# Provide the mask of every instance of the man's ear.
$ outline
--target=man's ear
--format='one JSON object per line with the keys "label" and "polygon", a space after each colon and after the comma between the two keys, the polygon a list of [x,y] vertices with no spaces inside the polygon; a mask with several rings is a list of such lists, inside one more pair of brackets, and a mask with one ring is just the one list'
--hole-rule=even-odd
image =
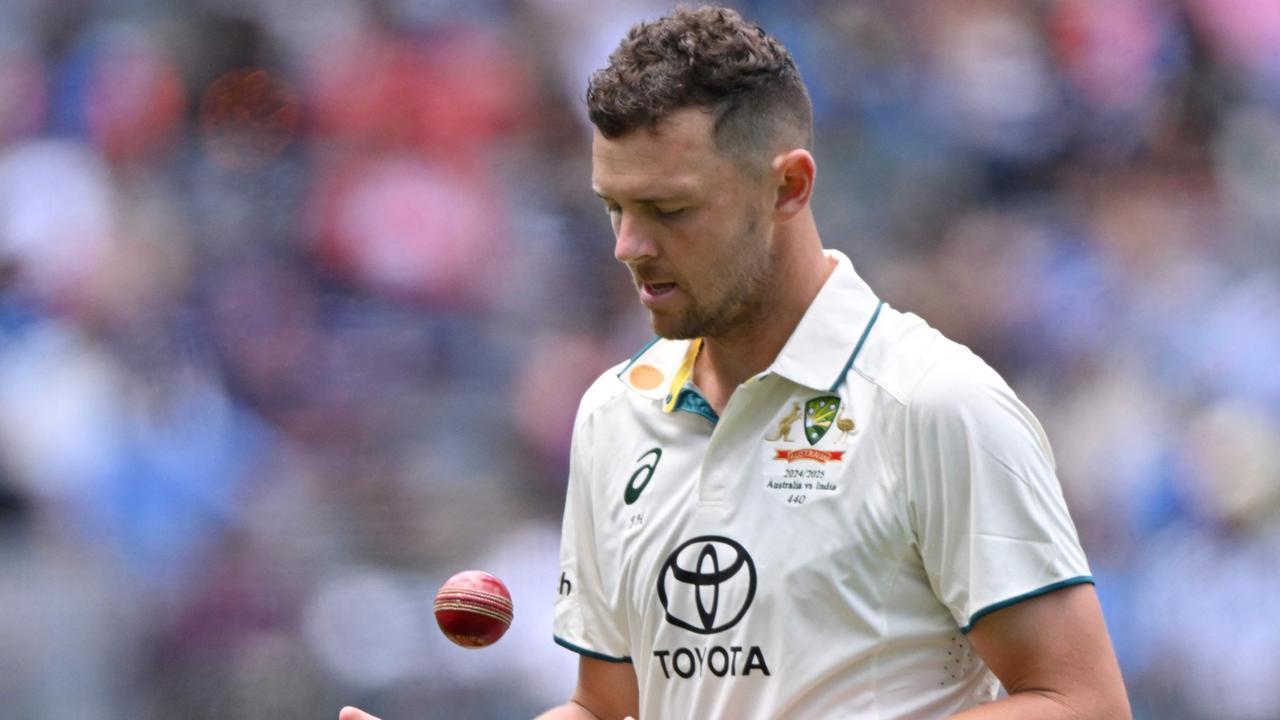
{"label": "man's ear", "polygon": [[775,156],[771,165],[771,174],[776,192],[774,211],[774,221],[780,223],[791,219],[804,210],[809,204],[816,174],[816,165],[811,154],[803,148],[796,148]]}

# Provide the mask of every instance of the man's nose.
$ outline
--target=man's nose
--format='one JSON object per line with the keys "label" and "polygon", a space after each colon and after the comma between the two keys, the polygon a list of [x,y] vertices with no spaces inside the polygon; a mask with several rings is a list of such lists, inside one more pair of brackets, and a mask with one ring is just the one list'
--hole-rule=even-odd
{"label": "man's nose", "polygon": [[656,253],[656,247],[646,230],[643,223],[637,221],[635,216],[620,212],[615,227],[615,257],[619,262],[630,263],[648,257],[653,257]]}

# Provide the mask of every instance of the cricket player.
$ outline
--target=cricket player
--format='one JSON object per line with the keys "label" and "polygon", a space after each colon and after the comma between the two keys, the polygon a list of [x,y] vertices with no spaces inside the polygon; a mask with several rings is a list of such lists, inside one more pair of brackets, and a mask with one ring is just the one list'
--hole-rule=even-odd
{"label": "cricket player", "polygon": [[[844,255],[823,248],[809,202],[817,179],[809,97],[791,56],[781,44],[732,10],[701,6],[634,26],[589,85],[587,100],[593,126],[593,185],[613,224],[616,258],[627,266],[658,338],[600,377],[582,399],[574,429],[554,624],[556,642],[579,655],[578,687],[566,704],[542,715],[543,720],[650,718],[864,718],[877,720],[1128,719],[1127,697],[1084,557],[1059,487],[1048,442],[1036,419],[984,362],[916,317],[882,303]],[[368,717],[347,708],[342,720]]]}

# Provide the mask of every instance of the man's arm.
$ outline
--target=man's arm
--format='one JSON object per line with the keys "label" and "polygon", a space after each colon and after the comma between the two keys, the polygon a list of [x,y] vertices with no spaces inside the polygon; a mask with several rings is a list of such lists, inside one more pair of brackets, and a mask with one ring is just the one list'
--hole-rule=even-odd
{"label": "man's arm", "polygon": [[968,635],[972,645],[1005,687],[1009,697],[954,715],[952,720],[1059,720],[1126,720],[1132,716],[1122,678],[1108,635],[1093,585],[1080,584],[1022,601],[978,619]]}
{"label": "man's arm", "polygon": [[638,715],[638,687],[633,665],[629,663],[616,663],[580,656],[579,663],[578,683],[570,702],[544,713],[537,720],[620,720]]}

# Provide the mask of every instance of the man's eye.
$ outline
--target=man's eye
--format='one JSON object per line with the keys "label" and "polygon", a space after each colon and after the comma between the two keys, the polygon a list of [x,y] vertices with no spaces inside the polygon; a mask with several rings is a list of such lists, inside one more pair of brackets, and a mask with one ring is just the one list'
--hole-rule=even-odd
{"label": "man's eye", "polygon": [[687,209],[683,207],[666,210],[655,206],[653,209],[654,214],[658,217],[665,219],[671,219],[677,217],[683,213]]}

